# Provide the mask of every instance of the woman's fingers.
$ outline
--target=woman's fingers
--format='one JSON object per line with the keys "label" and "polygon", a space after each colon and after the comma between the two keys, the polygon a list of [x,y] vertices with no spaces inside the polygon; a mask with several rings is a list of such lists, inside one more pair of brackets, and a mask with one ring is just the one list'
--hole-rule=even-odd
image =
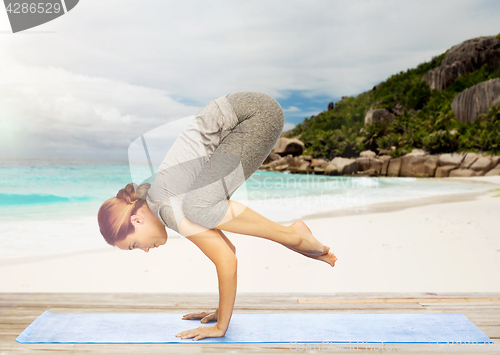
{"label": "woman's fingers", "polygon": [[214,320],[218,320],[218,318],[216,316],[215,312],[209,314],[200,320],[202,321],[200,322],[204,323]]}
{"label": "woman's fingers", "polygon": [[191,313],[187,314],[182,317],[183,320],[192,319],[201,319],[200,323],[206,323],[212,321],[216,321],[218,320],[218,316],[217,312],[199,312],[195,313]]}
{"label": "woman's fingers", "polygon": [[182,319],[200,319],[210,314],[209,312],[199,312],[197,313],[191,313],[184,315]]}
{"label": "woman's fingers", "polygon": [[181,339],[190,338],[194,337],[193,341],[205,338],[214,337],[221,337],[225,336],[225,332],[223,332],[215,325],[213,326],[204,326],[189,330],[183,331],[177,334],[176,333],[176,337],[181,337]]}
{"label": "woman's fingers", "polygon": [[206,315],[205,312],[202,312],[198,313],[190,313],[183,316],[183,319],[200,318],[204,317]]}

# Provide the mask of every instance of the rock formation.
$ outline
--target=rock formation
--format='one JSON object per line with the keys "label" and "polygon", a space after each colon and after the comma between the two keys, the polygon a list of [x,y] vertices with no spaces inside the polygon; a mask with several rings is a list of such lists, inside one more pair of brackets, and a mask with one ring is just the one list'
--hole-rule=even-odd
{"label": "rock formation", "polygon": [[303,142],[296,138],[288,138],[280,137],[272,151],[274,153],[278,154],[282,156],[290,154],[295,155],[293,156],[301,155],[303,151],[305,146]]}
{"label": "rock formation", "polygon": [[360,153],[360,157],[369,158],[374,158],[378,155],[376,153],[370,150],[366,150]]}
{"label": "rock formation", "polygon": [[452,102],[451,107],[457,120],[466,123],[470,123],[474,122],[478,115],[483,113],[487,113],[490,107],[496,105],[500,104],[500,78],[493,79],[480,83],[457,94]]}
{"label": "rock formation", "polygon": [[449,86],[460,76],[480,68],[486,63],[496,69],[500,67],[500,39],[493,36],[486,37],[479,37],[465,41],[460,44],[455,46],[448,51],[444,59],[439,67],[435,68],[424,75],[423,78],[429,85],[431,89],[442,90]]}
{"label": "rock formation", "polygon": [[360,157],[352,158],[335,157],[331,160],[320,158],[313,159],[309,156],[294,156],[290,154],[283,157],[273,153],[265,160],[271,162],[261,165],[260,169],[282,172],[288,170],[293,174],[312,174],[354,176],[377,176],[400,177],[434,177],[443,178],[450,177],[491,176],[500,175],[500,156],[483,155],[475,153],[451,153],[431,155],[421,149],[414,149],[412,152],[397,158],[386,155],[377,155],[371,151],[364,151]]}
{"label": "rock formation", "polygon": [[386,109],[370,109],[367,113],[364,121],[365,125],[371,124],[375,122],[389,122],[391,121],[396,117]]}

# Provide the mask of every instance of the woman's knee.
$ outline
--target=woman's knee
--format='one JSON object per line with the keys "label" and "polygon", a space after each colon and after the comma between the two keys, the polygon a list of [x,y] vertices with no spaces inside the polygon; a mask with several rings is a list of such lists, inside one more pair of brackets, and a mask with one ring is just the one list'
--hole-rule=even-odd
{"label": "woman's knee", "polygon": [[265,115],[267,120],[273,123],[276,129],[280,134],[284,126],[285,121],[285,117],[283,109],[280,105],[275,99],[268,95],[267,95],[261,108],[261,112]]}
{"label": "woman's knee", "polygon": [[243,92],[238,92],[230,94],[227,97],[235,112],[240,123],[246,119],[257,115],[264,119],[268,124],[271,122],[275,124],[275,127],[281,131],[284,125],[284,113],[282,108],[278,102],[272,97],[264,93],[252,91],[245,91]]}

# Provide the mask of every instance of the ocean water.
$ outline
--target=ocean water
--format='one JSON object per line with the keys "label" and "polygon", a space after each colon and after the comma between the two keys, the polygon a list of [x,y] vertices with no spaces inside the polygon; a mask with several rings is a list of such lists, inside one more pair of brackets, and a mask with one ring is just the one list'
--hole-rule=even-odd
{"label": "ocean water", "polygon": [[[117,191],[132,181],[128,160],[108,159],[73,158],[19,157],[15,158],[0,158],[0,258],[11,258],[55,254],[105,248],[109,248],[99,232],[97,221],[97,211],[105,200],[116,195]],[[290,222],[310,214],[352,207],[362,208],[373,203],[397,201],[438,195],[490,190],[486,184],[452,182],[441,179],[347,177],[312,175],[299,175],[262,171],[257,171],[233,194],[232,199],[241,202],[270,219],[279,222]],[[181,238],[177,233],[169,229],[169,238]]]}

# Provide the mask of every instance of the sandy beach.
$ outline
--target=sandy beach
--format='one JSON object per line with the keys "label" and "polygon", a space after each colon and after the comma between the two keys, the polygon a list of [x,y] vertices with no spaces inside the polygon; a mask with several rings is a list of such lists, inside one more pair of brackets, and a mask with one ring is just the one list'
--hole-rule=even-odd
{"label": "sandy beach", "polygon": [[[303,218],[317,239],[329,247],[339,259],[334,269],[324,263],[307,258],[271,241],[255,237],[226,233],[236,247],[239,265],[238,272],[238,292],[303,292],[320,293],[356,292],[500,292],[500,285],[496,280],[500,264],[500,197],[496,196],[500,194],[500,176],[457,179],[491,184],[491,190],[485,193],[466,193],[366,206],[310,216]],[[170,238],[165,245],[148,253],[138,250],[127,252],[106,245],[96,250],[56,255],[0,260],[0,292],[24,292],[28,293],[59,292],[91,293],[126,292],[152,293],[165,292],[218,292],[215,265],[188,239]]]}

